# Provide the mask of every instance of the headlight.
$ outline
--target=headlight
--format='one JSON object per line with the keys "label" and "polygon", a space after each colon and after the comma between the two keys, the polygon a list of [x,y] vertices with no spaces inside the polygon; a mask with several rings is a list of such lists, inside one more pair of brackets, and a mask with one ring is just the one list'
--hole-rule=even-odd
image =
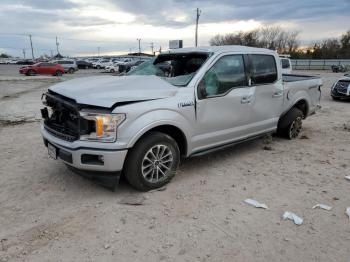
{"label": "headlight", "polygon": [[83,118],[90,121],[94,121],[95,125],[95,130],[89,134],[80,136],[80,140],[98,141],[103,142],[115,142],[117,137],[117,129],[120,124],[126,119],[125,114],[109,114],[91,113],[81,112],[80,115]]}

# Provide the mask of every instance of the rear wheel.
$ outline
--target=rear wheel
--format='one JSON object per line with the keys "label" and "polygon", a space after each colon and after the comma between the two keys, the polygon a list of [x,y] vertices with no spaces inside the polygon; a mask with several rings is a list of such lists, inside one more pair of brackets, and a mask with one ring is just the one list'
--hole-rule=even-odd
{"label": "rear wheel", "polygon": [[57,70],[55,74],[57,76],[62,76],[62,71]]}
{"label": "rear wheel", "polygon": [[157,132],[152,132],[136,143],[129,153],[126,161],[125,172],[126,177],[129,182],[135,189],[143,191],[161,187],[170,181],[174,176],[180,160],[180,152],[176,141],[171,137],[163,133]]}
{"label": "rear wheel", "polygon": [[75,72],[74,68],[69,68],[68,73],[73,74]]}
{"label": "rear wheel", "polygon": [[278,129],[277,133],[282,136],[287,138],[291,140],[296,138],[300,135],[302,128],[302,124],[303,114],[301,110],[297,108],[293,107],[287,114],[281,118],[278,125]]}
{"label": "rear wheel", "polygon": [[111,73],[115,73],[115,70],[113,69],[110,70]]}

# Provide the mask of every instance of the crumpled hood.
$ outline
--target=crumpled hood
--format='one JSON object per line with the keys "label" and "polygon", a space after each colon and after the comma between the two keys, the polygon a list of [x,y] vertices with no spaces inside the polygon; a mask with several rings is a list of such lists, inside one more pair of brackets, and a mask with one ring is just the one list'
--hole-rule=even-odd
{"label": "crumpled hood", "polygon": [[49,90],[75,100],[79,104],[84,104],[110,108],[115,104],[121,102],[130,102],[164,98],[173,96],[177,93],[178,88],[168,83],[164,80],[156,76],[149,76],[98,76],[79,78],[59,83],[50,87]]}

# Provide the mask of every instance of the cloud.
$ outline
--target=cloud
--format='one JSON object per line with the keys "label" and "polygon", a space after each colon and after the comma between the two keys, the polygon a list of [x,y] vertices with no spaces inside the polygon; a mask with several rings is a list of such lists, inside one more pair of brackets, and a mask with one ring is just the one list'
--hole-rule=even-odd
{"label": "cloud", "polygon": [[142,38],[142,49],[149,49],[149,43],[154,42],[157,47],[167,48],[168,39],[183,39],[185,47],[193,45],[195,11],[198,6],[201,10],[199,33],[199,40],[201,45],[207,45],[210,38],[217,33],[222,34],[242,30],[250,30],[263,24],[280,25],[287,30],[299,30],[302,42],[306,43],[328,37],[336,37],[350,28],[350,4],[349,0],[340,0],[336,2],[321,0],[306,1],[302,0],[287,1],[273,0],[167,0],[154,0],[150,1],[138,0],[127,1],[123,0],[62,0],[58,1],[42,0],[1,0],[0,19],[0,47],[12,47],[7,52],[20,54],[22,48],[28,48],[28,34],[32,34],[37,53],[55,51],[55,36],[60,38],[60,47],[63,53],[72,54],[95,52],[98,45],[104,52],[137,50],[136,38]]}

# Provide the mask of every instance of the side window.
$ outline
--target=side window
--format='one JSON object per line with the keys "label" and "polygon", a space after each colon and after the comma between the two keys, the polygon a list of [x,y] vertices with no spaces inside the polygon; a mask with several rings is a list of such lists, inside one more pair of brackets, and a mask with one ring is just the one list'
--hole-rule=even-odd
{"label": "side window", "polygon": [[275,82],[277,79],[277,71],[276,62],[274,56],[268,55],[256,55],[252,54],[254,55],[250,55],[251,61],[251,80],[253,85],[256,84],[267,84]]}
{"label": "side window", "polygon": [[229,55],[221,58],[208,70],[202,80],[202,84],[204,85],[207,96],[213,96],[223,94],[236,87],[246,86],[247,84],[246,74],[245,73],[243,55]]}
{"label": "side window", "polygon": [[290,68],[290,64],[288,59],[281,59],[281,64],[283,69],[287,69]]}

